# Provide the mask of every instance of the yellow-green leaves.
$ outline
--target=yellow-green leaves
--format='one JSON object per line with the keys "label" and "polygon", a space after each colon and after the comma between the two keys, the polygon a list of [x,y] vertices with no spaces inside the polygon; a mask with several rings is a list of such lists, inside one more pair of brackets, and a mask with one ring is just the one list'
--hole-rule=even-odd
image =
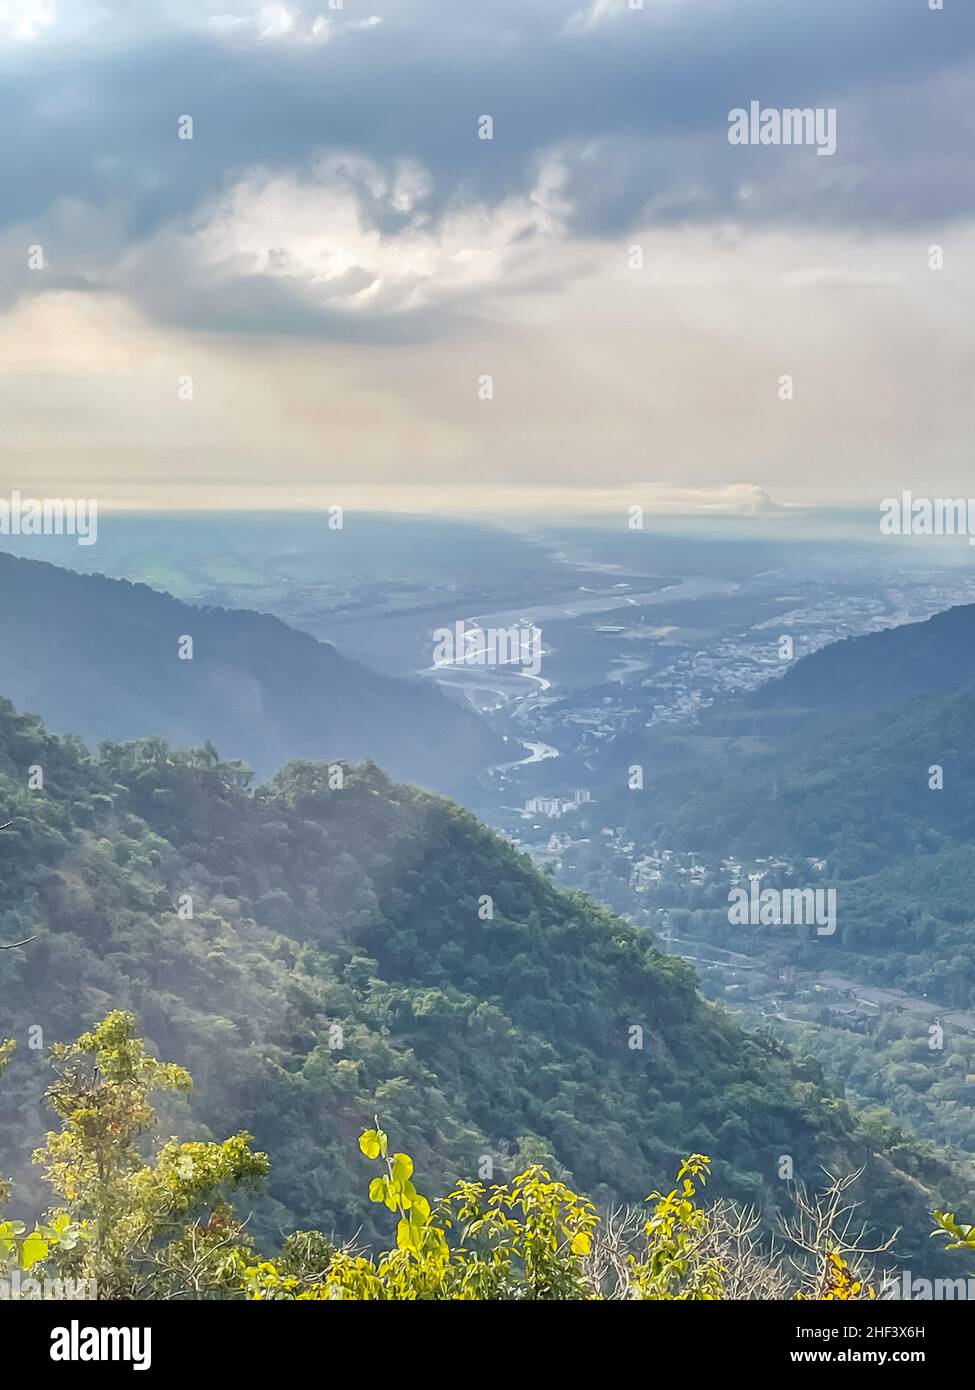
{"label": "yellow-green leaves", "polygon": [[18,1238],[22,1236],[25,1229],[24,1223],[20,1221],[9,1220],[0,1223],[0,1266],[12,1262],[18,1248]]}
{"label": "yellow-green leaves", "polygon": [[938,1236],[949,1236],[949,1243],[945,1248],[952,1250],[961,1248],[970,1249],[975,1249],[975,1226],[958,1222],[953,1213],[946,1213],[937,1210],[932,1213],[938,1228],[931,1234]]}
{"label": "yellow-green leaves", "polygon": [[50,1246],[39,1231],[35,1230],[25,1237],[21,1246],[21,1266],[25,1271],[30,1269],[35,1263],[47,1257]]}
{"label": "yellow-green leaves", "polygon": [[171,1140],[155,1147],[152,1162],[145,1158],[144,1136],[155,1132],[154,1091],[188,1092],[193,1081],[183,1068],[154,1059],[136,1034],[133,1016],[116,1010],[72,1044],[56,1044],[49,1050],[56,1077],[46,1096],[61,1124],[34,1155],[62,1204],[25,1242],[21,1258],[97,1283],[100,1296],[113,1299],[164,1296],[186,1289],[240,1287],[241,1251],[249,1241],[228,1200],[229,1192],[256,1188],[268,1170],[267,1156],[251,1150],[251,1136],[242,1132],[221,1143]]}
{"label": "yellow-green leaves", "polygon": [[388,1145],[388,1137],[382,1130],[375,1128],[367,1130],[360,1136],[359,1143],[360,1150],[367,1158],[374,1159],[381,1157],[386,1157]]}
{"label": "yellow-green leaves", "polygon": [[[398,1211],[402,1214],[412,1213],[421,1224],[429,1219],[431,1210],[428,1201],[418,1193],[411,1180],[414,1169],[413,1159],[407,1153],[397,1152],[390,1158],[388,1154],[388,1137],[376,1124],[376,1128],[363,1132],[358,1145],[365,1156],[373,1159],[384,1158],[388,1176],[375,1178],[370,1182],[369,1195],[371,1201],[384,1204],[392,1211]],[[413,1237],[399,1248],[414,1248]]]}
{"label": "yellow-green leaves", "polygon": [[407,1250],[419,1255],[423,1248],[425,1229],[424,1222],[411,1212],[410,1216],[401,1218],[397,1226],[397,1247],[401,1250]]}
{"label": "yellow-green leaves", "polygon": [[717,1259],[707,1254],[704,1238],[709,1228],[709,1214],[695,1205],[696,1188],[694,1178],[704,1184],[709,1172],[710,1158],[701,1154],[693,1154],[682,1163],[678,1173],[679,1191],[675,1188],[665,1195],[655,1191],[647,1200],[655,1202],[653,1214],[644,1226],[648,1250],[640,1261],[631,1256],[631,1275],[634,1287],[644,1299],[677,1300],[713,1300],[721,1297],[723,1269]]}
{"label": "yellow-green leaves", "polygon": [[25,1234],[26,1228],[22,1221],[15,1220],[0,1222],[0,1269],[10,1265],[26,1272],[39,1262],[48,1258],[59,1246],[66,1251],[72,1249],[82,1233],[79,1228],[73,1225],[67,1215],[50,1224],[38,1226]]}
{"label": "yellow-green leaves", "polygon": [[413,1162],[409,1155],[402,1153],[396,1153],[393,1158],[391,1175],[394,1182],[405,1184],[413,1174],[414,1168]]}

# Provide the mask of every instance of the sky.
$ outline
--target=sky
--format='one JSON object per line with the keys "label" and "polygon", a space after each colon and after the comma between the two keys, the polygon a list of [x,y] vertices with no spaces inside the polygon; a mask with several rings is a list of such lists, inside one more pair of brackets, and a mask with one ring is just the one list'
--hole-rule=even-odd
{"label": "sky", "polygon": [[[746,0],[319,0],[310,4],[221,0],[0,0],[0,264],[0,489],[136,508],[362,506],[378,509],[597,513],[636,502],[662,512],[751,513],[804,504],[868,505],[905,489],[932,496],[970,494],[975,240],[975,4],[962,0]],[[836,147],[729,143],[729,113],[749,106],[835,110]]]}

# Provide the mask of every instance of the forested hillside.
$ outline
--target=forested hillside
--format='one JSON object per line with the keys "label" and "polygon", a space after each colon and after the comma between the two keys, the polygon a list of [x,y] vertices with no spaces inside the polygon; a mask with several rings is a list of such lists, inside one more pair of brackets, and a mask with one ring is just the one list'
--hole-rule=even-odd
{"label": "forested hillside", "polygon": [[730,708],[681,731],[650,732],[616,751],[619,765],[638,760],[648,768],[647,786],[641,794],[627,793],[624,774],[616,777],[623,790],[609,791],[621,817],[671,843],[712,853],[758,855],[786,853],[829,857],[839,876],[848,877],[880,869],[901,858],[970,843],[975,830],[975,753],[971,741],[975,692],[916,697],[871,711],[816,710],[785,720],[765,720],[746,708]]}
{"label": "forested hillside", "polygon": [[[606,793],[610,813],[637,842],[695,851],[707,868],[685,893],[645,895],[641,905],[652,913],[662,906],[674,933],[760,961],[765,984],[718,969],[708,973],[708,987],[720,997],[745,996],[754,1014],[778,1019],[794,1045],[812,1052],[860,1105],[881,1105],[892,1113],[880,1118],[890,1135],[899,1127],[975,1154],[975,1018],[975,906],[972,899],[975,827],[975,694],[969,685],[971,608],[957,608],[930,621],[832,646],[797,663],[781,686],[782,698],[748,699],[708,713],[694,728],[643,731],[616,748],[617,773]],[[764,887],[826,886],[836,891],[836,932],[810,940],[808,932],[773,926],[732,927],[727,914],[733,876],[760,872]],[[628,791],[624,769],[636,761],[649,769],[644,791]],[[906,690],[951,683],[959,687],[899,698]],[[603,881],[587,877],[580,881],[598,895]],[[864,989],[900,991],[895,997],[863,993]]]}
{"label": "forested hillside", "polygon": [[19,706],[38,710],[50,728],[77,733],[91,741],[160,735],[179,746],[192,746],[213,738],[265,775],[293,757],[376,759],[395,774],[441,790],[455,790],[464,774],[511,756],[506,746],[477,715],[447,698],[432,684],[383,676],[270,616],[245,610],[195,607],[138,583],[78,573],[0,552],[0,689]]}
{"label": "forested hillside", "polygon": [[[975,708],[975,605],[952,608],[929,620],[831,644],[794,664],[785,675],[739,701],[706,712],[698,724],[678,730],[652,728],[620,738],[610,760],[616,772],[606,792],[626,824],[678,847],[694,847],[711,854],[756,856],[782,854],[827,857],[836,878],[852,878],[970,843],[975,833],[975,757],[970,740]],[[625,768],[636,761],[647,768],[646,792],[627,795]]]}
{"label": "forested hillside", "polygon": [[882,631],[832,643],[791,666],[782,678],[763,686],[749,700],[757,708],[785,707],[870,707],[902,701],[912,695],[948,692],[971,688],[975,680],[975,604],[953,606],[923,622],[907,623]]}
{"label": "forested hillside", "polygon": [[37,719],[4,705],[0,720],[0,942],[34,938],[21,949],[0,951],[1,1032],[20,1044],[0,1092],[3,1164],[23,1194],[32,1191],[28,1154],[43,1130],[36,1083],[42,1043],[74,1036],[111,1008],[131,1009],[154,1049],[190,1068],[198,1084],[192,1103],[177,1097],[165,1120],[174,1133],[251,1131],[272,1160],[271,1196],[256,1210],[255,1231],[309,1224],[343,1233],[374,1229],[354,1152],[355,1136],[379,1114],[434,1184],[479,1171],[488,1158],[499,1181],[539,1158],[598,1200],[641,1200],[692,1149],[714,1155],[714,1190],[775,1207],[784,1193],[783,1157],[801,1181],[867,1166],[860,1192],[870,1218],[885,1230],[906,1225],[897,1251],[918,1270],[940,1255],[927,1238],[932,1205],[969,1202],[962,1183],[935,1154],[900,1145],[895,1159],[873,1150],[838,1097],[822,1086],[816,1064],[795,1062],[777,1043],[746,1033],[697,994],[689,967],[654,951],[647,937],[580,896],[561,893],[521,855],[448,800],[391,781],[372,764],[345,767],[340,786],[325,766],[295,761],[256,789],[242,764],[221,762],[212,747],[177,754],[157,739],[89,754],[77,740],[51,737]]}

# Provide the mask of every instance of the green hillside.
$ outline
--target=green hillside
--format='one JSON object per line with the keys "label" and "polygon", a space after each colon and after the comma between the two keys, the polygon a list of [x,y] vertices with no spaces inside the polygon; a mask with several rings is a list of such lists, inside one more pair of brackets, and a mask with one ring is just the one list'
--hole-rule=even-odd
{"label": "green hillside", "polygon": [[[669,843],[715,853],[769,854],[790,853],[830,857],[841,877],[871,872],[903,857],[969,842],[975,832],[975,755],[970,738],[975,711],[975,694],[920,696],[867,712],[825,709],[782,720],[768,719],[738,706],[715,715],[690,730],[650,731],[615,750],[619,771],[608,791],[621,822],[662,837]],[[626,792],[623,770],[630,761],[647,767],[647,786],[642,795]],[[932,766],[943,769],[943,788],[928,786]]]}
{"label": "green hillside", "polygon": [[[39,1059],[31,1030],[42,1027],[44,1044],[71,1036],[113,1007],[131,1009],[154,1049],[190,1068],[197,1082],[191,1113],[179,1099],[168,1121],[173,1130],[220,1134],[247,1127],[273,1160],[270,1196],[254,1214],[258,1232],[308,1224],[349,1234],[374,1222],[355,1156],[355,1136],[379,1113],[434,1182],[477,1171],[489,1156],[499,1179],[540,1157],[600,1200],[641,1200],[687,1150],[715,1155],[714,1189],[774,1207],[782,1194],[779,1156],[791,1155],[796,1176],[815,1186],[824,1163],[843,1172],[867,1164],[861,1195],[883,1229],[906,1225],[899,1251],[918,1270],[940,1255],[928,1240],[930,1206],[967,1197],[944,1163],[903,1146],[896,1168],[860,1137],[843,1101],[822,1087],[815,1065],[794,1062],[776,1043],[748,1034],[699,996],[688,967],[651,949],[648,938],[583,897],[560,892],[522,856],[454,804],[413,787],[394,784],[370,763],[346,768],[343,788],[329,787],[326,766],[294,762],[257,789],[242,764],[222,763],[212,748],[176,754],[157,739],[89,754],[78,741],[49,736],[38,720],[3,703],[0,718],[0,942],[35,938],[20,950],[0,951],[1,1033],[19,1042],[0,1097],[1,1167],[30,1194],[29,1151],[45,1127],[37,1107]],[[30,768],[43,769],[43,790],[28,789]]]}

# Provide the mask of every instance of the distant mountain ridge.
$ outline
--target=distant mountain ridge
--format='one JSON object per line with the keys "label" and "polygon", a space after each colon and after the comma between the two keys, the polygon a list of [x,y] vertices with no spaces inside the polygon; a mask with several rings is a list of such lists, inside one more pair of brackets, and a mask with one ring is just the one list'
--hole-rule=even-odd
{"label": "distant mountain ridge", "polygon": [[[694,726],[637,730],[620,739],[612,754],[614,790],[621,822],[674,846],[756,856],[774,852],[827,857],[840,877],[873,872],[903,857],[968,843],[975,834],[975,765],[970,736],[975,710],[975,604],[954,606],[925,620],[834,642],[799,660],[781,677],[738,699],[708,710]],[[626,767],[635,761],[655,768],[651,795],[641,799],[619,790]],[[943,784],[935,791],[929,781],[941,776]]]}
{"label": "distant mountain ridge", "polygon": [[[975,821],[975,605],[962,605],[927,620],[833,644],[798,662],[775,686],[707,712],[695,726],[635,731],[614,750],[610,812],[629,833],[679,850],[695,850],[716,862],[731,855],[748,862],[784,855],[793,862],[801,880],[818,881],[820,872],[842,893],[843,908],[837,935],[823,947],[857,954],[857,967],[882,984],[918,987],[961,1008],[975,1008],[975,918],[971,891]],[[624,769],[635,761],[654,769],[648,796],[636,797],[625,789]],[[694,908],[716,913],[722,931],[728,926],[722,890]]]}
{"label": "distant mountain ridge", "polygon": [[862,707],[897,703],[914,695],[953,693],[975,686],[975,604],[954,606],[922,622],[911,623],[833,643],[799,660],[782,677],[760,688],[748,702],[758,708],[813,705]]}
{"label": "distant mountain ridge", "polygon": [[[88,742],[134,739],[156,734],[181,747],[213,741],[224,755],[242,759],[266,776],[291,758],[373,758],[398,777],[443,790],[454,789],[464,773],[509,756],[506,746],[479,717],[428,684],[383,676],[273,617],[246,610],[194,607],[140,583],[77,573],[42,562],[0,553],[0,686],[19,706],[37,710],[52,729],[76,731]],[[179,659],[180,641],[192,638],[192,660]]]}

